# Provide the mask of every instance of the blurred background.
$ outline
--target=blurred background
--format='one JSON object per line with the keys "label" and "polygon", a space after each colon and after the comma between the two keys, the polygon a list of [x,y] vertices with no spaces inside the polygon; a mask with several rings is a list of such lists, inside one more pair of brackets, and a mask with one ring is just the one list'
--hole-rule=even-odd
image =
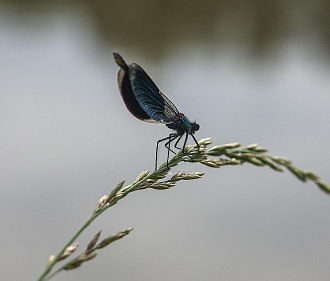
{"label": "blurred background", "polygon": [[[125,107],[117,87],[117,67],[112,58],[112,52],[119,52],[128,63],[137,62],[146,70],[160,88],[191,120],[199,122],[201,128],[196,134],[197,139],[212,137],[215,145],[239,141],[245,145],[256,143],[268,148],[271,154],[289,157],[298,167],[317,171],[326,182],[330,183],[329,139],[330,135],[329,111],[330,99],[330,4],[329,0],[251,1],[172,0],[134,1],[10,1],[0,0],[0,174],[1,253],[0,272],[3,280],[35,280],[42,272],[50,254],[57,253],[88,217],[99,199],[125,178],[129,185],[141,171],[154,168],[156,141],[170,133],[166,126],[144,123],[133,117]],[[302,183],[290,174],[247,165],[214,169],[195,164],[184,164],[177,169],[188,172],[205,171],[204,179],[185,182],[167,191],[147,190],[131,194],[97,220],[79,239],[82,249],[101,228],[103,237],[129,227],[135,227],[130,235],[101,251],[96,259],[83,265],[80,269],[62,273],[52,280],[251,280],[329,280],[330,236],[330,199],[312,183]],[[165,162],[166,150],[162,147],[159,158]]]}

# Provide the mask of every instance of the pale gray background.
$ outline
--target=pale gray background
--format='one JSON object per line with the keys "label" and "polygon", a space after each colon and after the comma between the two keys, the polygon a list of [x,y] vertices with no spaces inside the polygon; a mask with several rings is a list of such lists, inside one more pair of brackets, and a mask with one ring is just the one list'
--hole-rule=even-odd
{"label": "pale gray background", "polygon": [[[170,132],[165,126],[143,123],[133,117],[127,110],[119,94],[116,82],[118,67],[112,60],[112,51],[118,51],[129,62],[137,62],[149,73],[163,92],[191,119],[199,122],[202,128],[196,134],[197,139],[212,137],[215,144],[241,142],[246,145],[256,142],[270,149],[272,154],[290,157],[299,168],[316,170],[326,182],[330,183],[329,139],[330,135],[329,109],[330,103],[330,1],[220,1],[204,1],[96,1],[67,1],[55,6],[49,1],[42,5],[37,1],[0,2],[0,173],[1,254],[0,269],[2,280],[34,280],[40,275],[50,254],[57,252],[90,214],[99,198],[124,178],[130,183],[143,170],[154,168],[155,142]],[[53,280],[288,280],[330,280],[330,199],[311,183],[303,184],[287,172],[280,174],[269,169],[249,166],[210,169],[195,163],[178,167],[187,172],[206,171],[205,178],[183,183],[168,191],[145,191],[134,193],[98,219],[79,240],[84,246],[99,229],[103,229],[102,237],[129,227],[136,228],[129,236],[101,252],[97,258],[75,271],[62,273]],[[166,156],[163,148],[161,156],[164,161]]]}

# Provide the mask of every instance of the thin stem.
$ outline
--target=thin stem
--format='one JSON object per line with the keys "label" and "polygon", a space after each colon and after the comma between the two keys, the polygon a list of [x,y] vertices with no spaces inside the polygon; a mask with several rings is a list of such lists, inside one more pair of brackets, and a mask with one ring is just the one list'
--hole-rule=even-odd
{"label": "thin stem", "polygon": [[[49,279],[50,277],[45,278],[50,272],[53,268],[54,266],[59,260],[61,256],[69,246],[73,244],[73,243],[84,230],[101,214],[108,208],[115,204],[112,202],[105,208],[101,209],[97,212],[94,212],[83,225],[73,236],[67,243],[63,248],[55,257],[49,265],[48,264],[46,268],[44,271],[37,280],[37,281],[41,281]],[[57,272],[55,272],[51,275],[52,276]]]}
{"label": "thin stem", "polygon": [[88,227],[98,214],[93,213],[90,217],[85,223],[77,232],[67,243],[61,251],[57,254],[53,260],[46,268],[37,281],[41,281],[44,280],[44,279],[52,269],[61,256],[65,251],[67,247],[71,245],[76,239],[83,231],[84,229]]}
{"label": "thin stem", "polygon": [[[171,160],[166,162],[155,171],[149,174],[149,171],[142,172],[137,178],[135,182],[123,188],[124,180],[116,186],[106,198],[104,202],[101,199],[98,206],[84,224],[68,242],[60,252],[47,264],[46,268],[37,281],[43,281],[48,280],[63,270],[67,269],[65,265],[51,273],[51,272],[56,263],[60,260],[63,254],[74,242],[83,231],[100,215],[106,210],[114,205],[130,193],[139,190],[148,188],[161,189],[167,189],[173,187],[178,180],[187,180],[200,178],[205,173],[193,173],[189,174],[179,173],[175,175],[170,179],[163,181],[159,181],[167,176],[170,169],[182,161],[193,162],[199,162],[209,167],[218,168],[229,165],[239,165],[245,163],[249,163],[256,166],[268,166],[278,172],[284,171],[281,166],[286,168],[297,177],[304,182],[308,180],[313,181],[320,189],[329,194],[330,192],[330,187],[325,183],[321,179],[316,173],[312,171],[302,170],[292,164],[290,160],[286,158],[273,156],[265,154],[268,151],[264,148],[260,147],[256,144],[245,147],[241,147],[240,143],[235,143],[217,146],[206,151],[206,146],[211,143],[210,139],[204,139],[195,145],[187,148],[187,150],[178,152]],[[206,156],[218,157],[225,156],[226,158],[211,159]]]}
{"label": "thin stem", "polygon": [[62,268],[60,268],[58,269],[43,279],[41,280],[45,281],[49,280],[59,273],[64,269]]}

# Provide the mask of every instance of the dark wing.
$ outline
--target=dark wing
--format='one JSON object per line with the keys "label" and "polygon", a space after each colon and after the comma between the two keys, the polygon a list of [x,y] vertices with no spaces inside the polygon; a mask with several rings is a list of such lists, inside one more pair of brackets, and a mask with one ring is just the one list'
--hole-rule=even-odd
{"label": "dark wing", "polygon": [[129,79],[127,71],[126,73],[122,68],[118,73],[118,83],[122,98],[127,108],[131,113],[133,115],[137,118],[144,121],[152,121],[153,119],[145,112],[136,99],[136,98],[131,87],[131,85]]}
{"label": "dark wing", "polygon": [[144,70],[138,65],[133,63],[129,67],[129,77],[134,95],[139,104],[144,111],[153,119],[159,122],[166,123],[171,123],[176,119],[174,118],[178,116],[179,112],[173,103],[161,92],[152,80]]}
{"label": "dark wing", "polygon": [[129,70],[130,68],[123,59],[118,53],[113,53],[114,58],[116,62],[121,68],[118,73],[118,84],[121,95],[125,104],[127,108],[131,113],[133,115],[137,118],[144,121],[153,121],[153,120],[142,108],[138,102],[134,94],[132,89],[131,84],[129,77]]}

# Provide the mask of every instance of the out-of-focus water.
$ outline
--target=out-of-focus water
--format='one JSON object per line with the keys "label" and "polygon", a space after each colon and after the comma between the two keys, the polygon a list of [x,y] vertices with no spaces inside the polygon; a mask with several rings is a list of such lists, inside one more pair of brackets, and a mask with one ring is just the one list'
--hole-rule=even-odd
{"label": "out-of-focus water", "polygon": [[[112,51],[119,52],[129,63],[137,62],[145,69],[164,93],[192,120],[197,120],[201,126],[195,138],[212,137],[215,144],[241,142],[246,145],[256,142],[270,149],[271,154],[287,156],[299,167],[317,171],[326,182],[330,183],[328,141],[330,134],[329,116],[330,94],[330,41],[328,1],[200,1],[114,1],[104,2],[79,1],[53,6],[31,1],[27,4],[19,1],[15,4],[0,3],[0,150],[1,178],[0,212],[2,218],[0,271],[4,280],[34,280],[40,275],[50,254],[57,252],[88,217],[99,198],[124,178],[130,183],[142,170],[153,169],[156,141],[170,133],[165,126],[144,123],[134,118],[127,110],[119,94],[116,79],[118,67],[112,60]],[[168,191],[143,191],[130,195],[92,225],[80,240],[83,248],[94,234],[102,228],[104,236],[129,227],[136,228],[129,236],[101,251],[98,257],[72,272],[64,272],[54,279],[69,280],[220,280],[327,280],[330,275],[328,264],[330,249],[329,198],[310,183],[303,184],[288,173],[277,174],[269,169],[244,166],[213,170],[196,164],[179,166],[187,172],[206,171],[202,180],[183,183]],[[164,149],[160,156],[164,161],[167,155]]]}

